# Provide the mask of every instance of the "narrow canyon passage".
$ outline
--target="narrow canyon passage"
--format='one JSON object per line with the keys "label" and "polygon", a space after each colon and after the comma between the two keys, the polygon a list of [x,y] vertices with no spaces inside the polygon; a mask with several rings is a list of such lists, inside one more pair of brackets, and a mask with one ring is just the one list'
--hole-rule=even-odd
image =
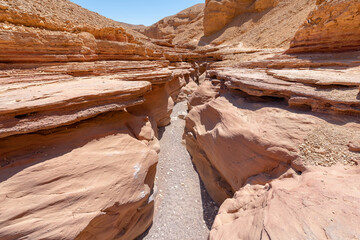
{"label": "narrow canyon passage", "polygon": [[155,202],[155,213],[153,223],[150,229],[138,239],[165,239],[169,240],[182,239],[207,239],[209,231],[217,212],[218,208],[209,196],[201,182],[197,173],[194,168],[190,157],[182,140],[182,136],[184,131],[185,121],[178,116],[186,114],[187,107],[185,102],[180,102],[173,109],[171,125],[160,130],[160,138],[161,153],[160,151],[155,186],[156,186],[157,196]]}

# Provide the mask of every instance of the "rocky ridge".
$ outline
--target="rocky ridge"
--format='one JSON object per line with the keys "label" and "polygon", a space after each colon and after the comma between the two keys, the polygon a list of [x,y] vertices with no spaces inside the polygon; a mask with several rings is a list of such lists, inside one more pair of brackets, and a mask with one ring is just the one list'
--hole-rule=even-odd
{"label": "rocky ridge", "polygon": [[194,45],[190,41],[194,42],[203,35],[203,30],[204,4],[198,4],[182,11],[175,15],[167,17],[154,24],[149,27],[144,28],[137,30],[141,33],[151,38],[159,40],[163,40],[162,42],[156,41],[158,43],[169,46],[190,46]]}

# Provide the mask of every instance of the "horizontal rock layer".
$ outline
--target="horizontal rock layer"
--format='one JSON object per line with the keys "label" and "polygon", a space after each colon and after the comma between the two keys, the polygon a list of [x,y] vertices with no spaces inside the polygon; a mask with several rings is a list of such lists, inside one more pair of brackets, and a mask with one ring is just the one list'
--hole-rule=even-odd
{"label": "horizontal rock layer", "polygon": [[169,124],[172,108],[184,86],[194,84],[201,71],[199,66],[181,61],[199,59],[202,55],[183,49],[166,48],[152,43],[144,36],[125,27],[121,24],[84,9],[68,1],[30,1],[15,0],[0,4],[0,165],[0,220],[0,239],[30,238],[35,239],[134,239],[145,231],[151,224],[154,210],[154,198],[153,187],[157,161],[157,154],[160,150],[157,127]]}
{"label": "horizontal rock layer", "polygon": [[[297,239],[307,237],[336,239],[337,238],[358,238],[359,234],[354,224],[358,224],[359,211],[355,210],[359,185],[348,180],[355,178],[359,170],[360,156],[357,150],[359,136],[360,122],[358,117],[360,108],[359,89],[359,65],[358,52],[303,54],[285,54],[279,50],[242,49],[228,47],[216,50],[214,54],[221,54],[224,61],[209,64],[206,79],[189,99],[189,113],[186,118],[186,126],[184,136],[186,145],[198,172],[211,196],[221,207],[211,230],[210,239],[288,239],[289,235]],[[342,205],[343,199],[350,199]]]}
{"label": "horizontal rock layer", "polygon": [[[359,69],[340,74],[340,71],[335,71],[335,75],[339,73],[337,80],[331,80],[331,77],[326,78],[327,74],[332,75],[331,71],[317,70],[284,70],[270,71],[251,69],[228,69],[209,71],[210,76],[224,81],[227,87],[233,89],[240,90],[251,96],[284,98],[290,106],[297,107],[308,107],[314,111],[323,112],[334,112],[352,114],[357,114],[360,112],[359,87],[360,82],[356,79],[356,75],[360,72]],[[280,76],[281,73],[286,74],[286,77]],[[319,72],[322,72],[322,77],[319,77]],[[323,78],[327,79],[327,83]]]}
{"label": "horizontal rock layer", "polygon": [[299,29],[291,43],[291,47],[288,51],[289,53],[310,52],[346,51],[353,50],[360,50],[360,37],[359,33],[360,23],[360,4],[358,1],[344,0],[327,0],[323,1],[318,1],[318,7],[308,16],[307,20],[300,29]]}
{"label": "horizontal rock layer", "polygon": [[149,146],[149,141],[155,141],[154,133],[151,127],[144,118],[138,118],[126,113],[117,112],[105,114],[95,118],[73,125],[30,134],[10,137],[0,140],[1,160],[0,177],[1,218],[0,223],[0,239],[7,239],[31,238],[36,239],[44,238],[51,239],[89,239],[93,238],[112,239],[131,239],[141,234],[150,224],[152,219],[153,205],[150,197],[153,185],[157,160],[157,153]]}
{"label": "horizontal rock layer", "polygon": [[12,25],[7,23],[0,23],[0,44],[1,48],[0,55],[0,62],[60,62],[83,61],[106,60],[136,60],[157,59],[161,58],[161,53],[154,53],[154,50],[147,48],[146,46],[134,43],[113,41],[98,39],[92,34],[87,32],[73,33],[61,31],[53,31],[30,27]]}
{"label": "horizontal rock layer", "polygon": [[[4,137],[16,134],[20,134],[42,130],[70,124],[85,119],[90,118],[105,112],[122,110],[128,107],[146,102],[152,109],[160,109],[151,116],[160,119],[164,118],[169,119],[172,104],[181,88],[195,76],[195,70],[189,65],[180,65],[169,68],[167,62],[125,62],[118,61],[114,62],[73,63],[50,65],[39,65],[35,67],[31,65],[2,65],[4,69],[14,67],[15,69],[1,71],[1,84],[2,99],[0,136]],[[154,100],[159,102],[155,105],[149,102],[149,96],[153,96]],[[163,94],[168,94],[164,100],[158,97]],[[168,109],[168,101],[172,102]],[[170,123],[166,120],[162,125]],[[140,114],[146,115],[147,111]],[[160,110],[164,104],[164,110]]]}

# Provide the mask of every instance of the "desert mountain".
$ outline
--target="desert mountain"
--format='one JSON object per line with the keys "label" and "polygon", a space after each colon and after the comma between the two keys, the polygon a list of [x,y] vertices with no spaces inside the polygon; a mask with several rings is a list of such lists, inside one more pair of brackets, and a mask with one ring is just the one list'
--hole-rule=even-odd
{"label": "desert mountain", "polygon": [[196,5],[181,12],[176,15],[165,18],[155,24],[140,31],[142,33],[151,38],[173,40],[174,44],[198,46],[202,46],[210,44],[217,45],[238,45],[248,48],[288,48],[297,30],[303,23],[306,18],[315,7],[315,2],[311,0],[291,1],[258,0],[242,1],[231,0],[233,1],[206,1],[206,5],[200,4]]}
{"label": "desert mountain", "polygon": [[205,4],[198,4],[186,9],[175,15],[167,17],[163,19],[149,27],[139,30],[143,34],[151,38],[158,39],[162,39],[167,40],[176,45],[196,45],[200,37],[203,36],[203,28],[204,8]]}

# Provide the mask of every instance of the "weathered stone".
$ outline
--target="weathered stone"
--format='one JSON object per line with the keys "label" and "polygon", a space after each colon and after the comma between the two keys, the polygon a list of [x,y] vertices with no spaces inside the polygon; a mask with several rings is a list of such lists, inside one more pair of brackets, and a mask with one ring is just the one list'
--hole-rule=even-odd
{"label": "weathered stone", "polygon": [[350,151],[356,152],[360,152],[360,139],[356,139],[351,141],[350,141],[348,145]]}
{"label": "weathered stone", "polygon": [[345,51],[354,50],[360,50],[360,37],[359,33],[360,17],[360,3],[357,1],[345,0],[326,0],[324,1],[318,1],[318,6],[308,17],[306,21],[296,34],[291,44],[291,48],[287,51],[290,53],[311,52]]}
{"label": "weathered stone", "polygon": [[205,35],[209,35],[214,33],[220,30],[226,26],[233,18],[241,14],[247,13],[255,11],[263,11],[269,8],[276,6],[277,2],[276,0],[238,0],[222,1],[206,0],[205,12],[204,19],[204,31]]}
{"label": "weathered stone", "polygon": [[[284,98],[288,102],[290,106],[297,107],[308,107],[314,111],[323,112],[332,112],[354,114],[358,114],[360,110],[360,101],[358,97],[359,90],[357,86],[358,82],[356,78],[360,70],[345,73],[341,71],[333,71],[337,76],[337,80],[331,77],[327,78],[326,75],[332,73],[324,73],[321,78],[326,79],[327,83],[323,83],[326,80],[316,79],[315,71],[308,72],[310,76],[303,75],[300,79],[295,78],[290,75],[286,75],[286,77],[279,76],[276,72],[286,72],[286,70],[281,70],[267,71],[260,69],[247,69],[226,68],[222,69],[209,71],[210,76],[219,80],[223,80],[228,88],[241,90],[251,96]],[[293,74],[301,75],[303,70],[291,70]],[[348,87],[342,87],[335,84],[339,84],[344,85],[351,85]],[[324,85],[333,85],[325,88]],[[320,69],[318,71],[324,71]],[[312,83],[312,85],[307,84]]]}
{"label": "weathered stone", "polygon": [[232,199],[225,200],[219,211],[210,234],[210,239],[286,239],[290,236],[295,239],[313,238],[318,239],[355,239],[360,237],[357,227],[359,223],[360,214],[357,204],[360,200],[358,193],[360,188],[359,183],[359,169],[346,171],[335,167],[330,169],[310,170],[299,176],[291,170],[283,174],[280,178],[265,185],[247,185],[237,192]]}
{"label": "weathered stone", "polygon": [[[153,204],[151,194],[154,179],[157,160],[157,153],[140,140],[145,140],[149,143],[154,134],[140,138],[141,134],[137,129],[128,127],[130,123],[134,126],[143,124],[143,133],[146,128],[152,128],[141,118],[137,118],[126,113],[117,113],[106,114],[74,125],[36,133],[10,137],[0,140],[1,163],[0,174],[1,217],[0,224],[0,238],[5,239],[26,238],[73,239],[77,238],[132,239],[138,236],[152,223]],[[138,132],[138,136],[133,136],[133,131]]]}

